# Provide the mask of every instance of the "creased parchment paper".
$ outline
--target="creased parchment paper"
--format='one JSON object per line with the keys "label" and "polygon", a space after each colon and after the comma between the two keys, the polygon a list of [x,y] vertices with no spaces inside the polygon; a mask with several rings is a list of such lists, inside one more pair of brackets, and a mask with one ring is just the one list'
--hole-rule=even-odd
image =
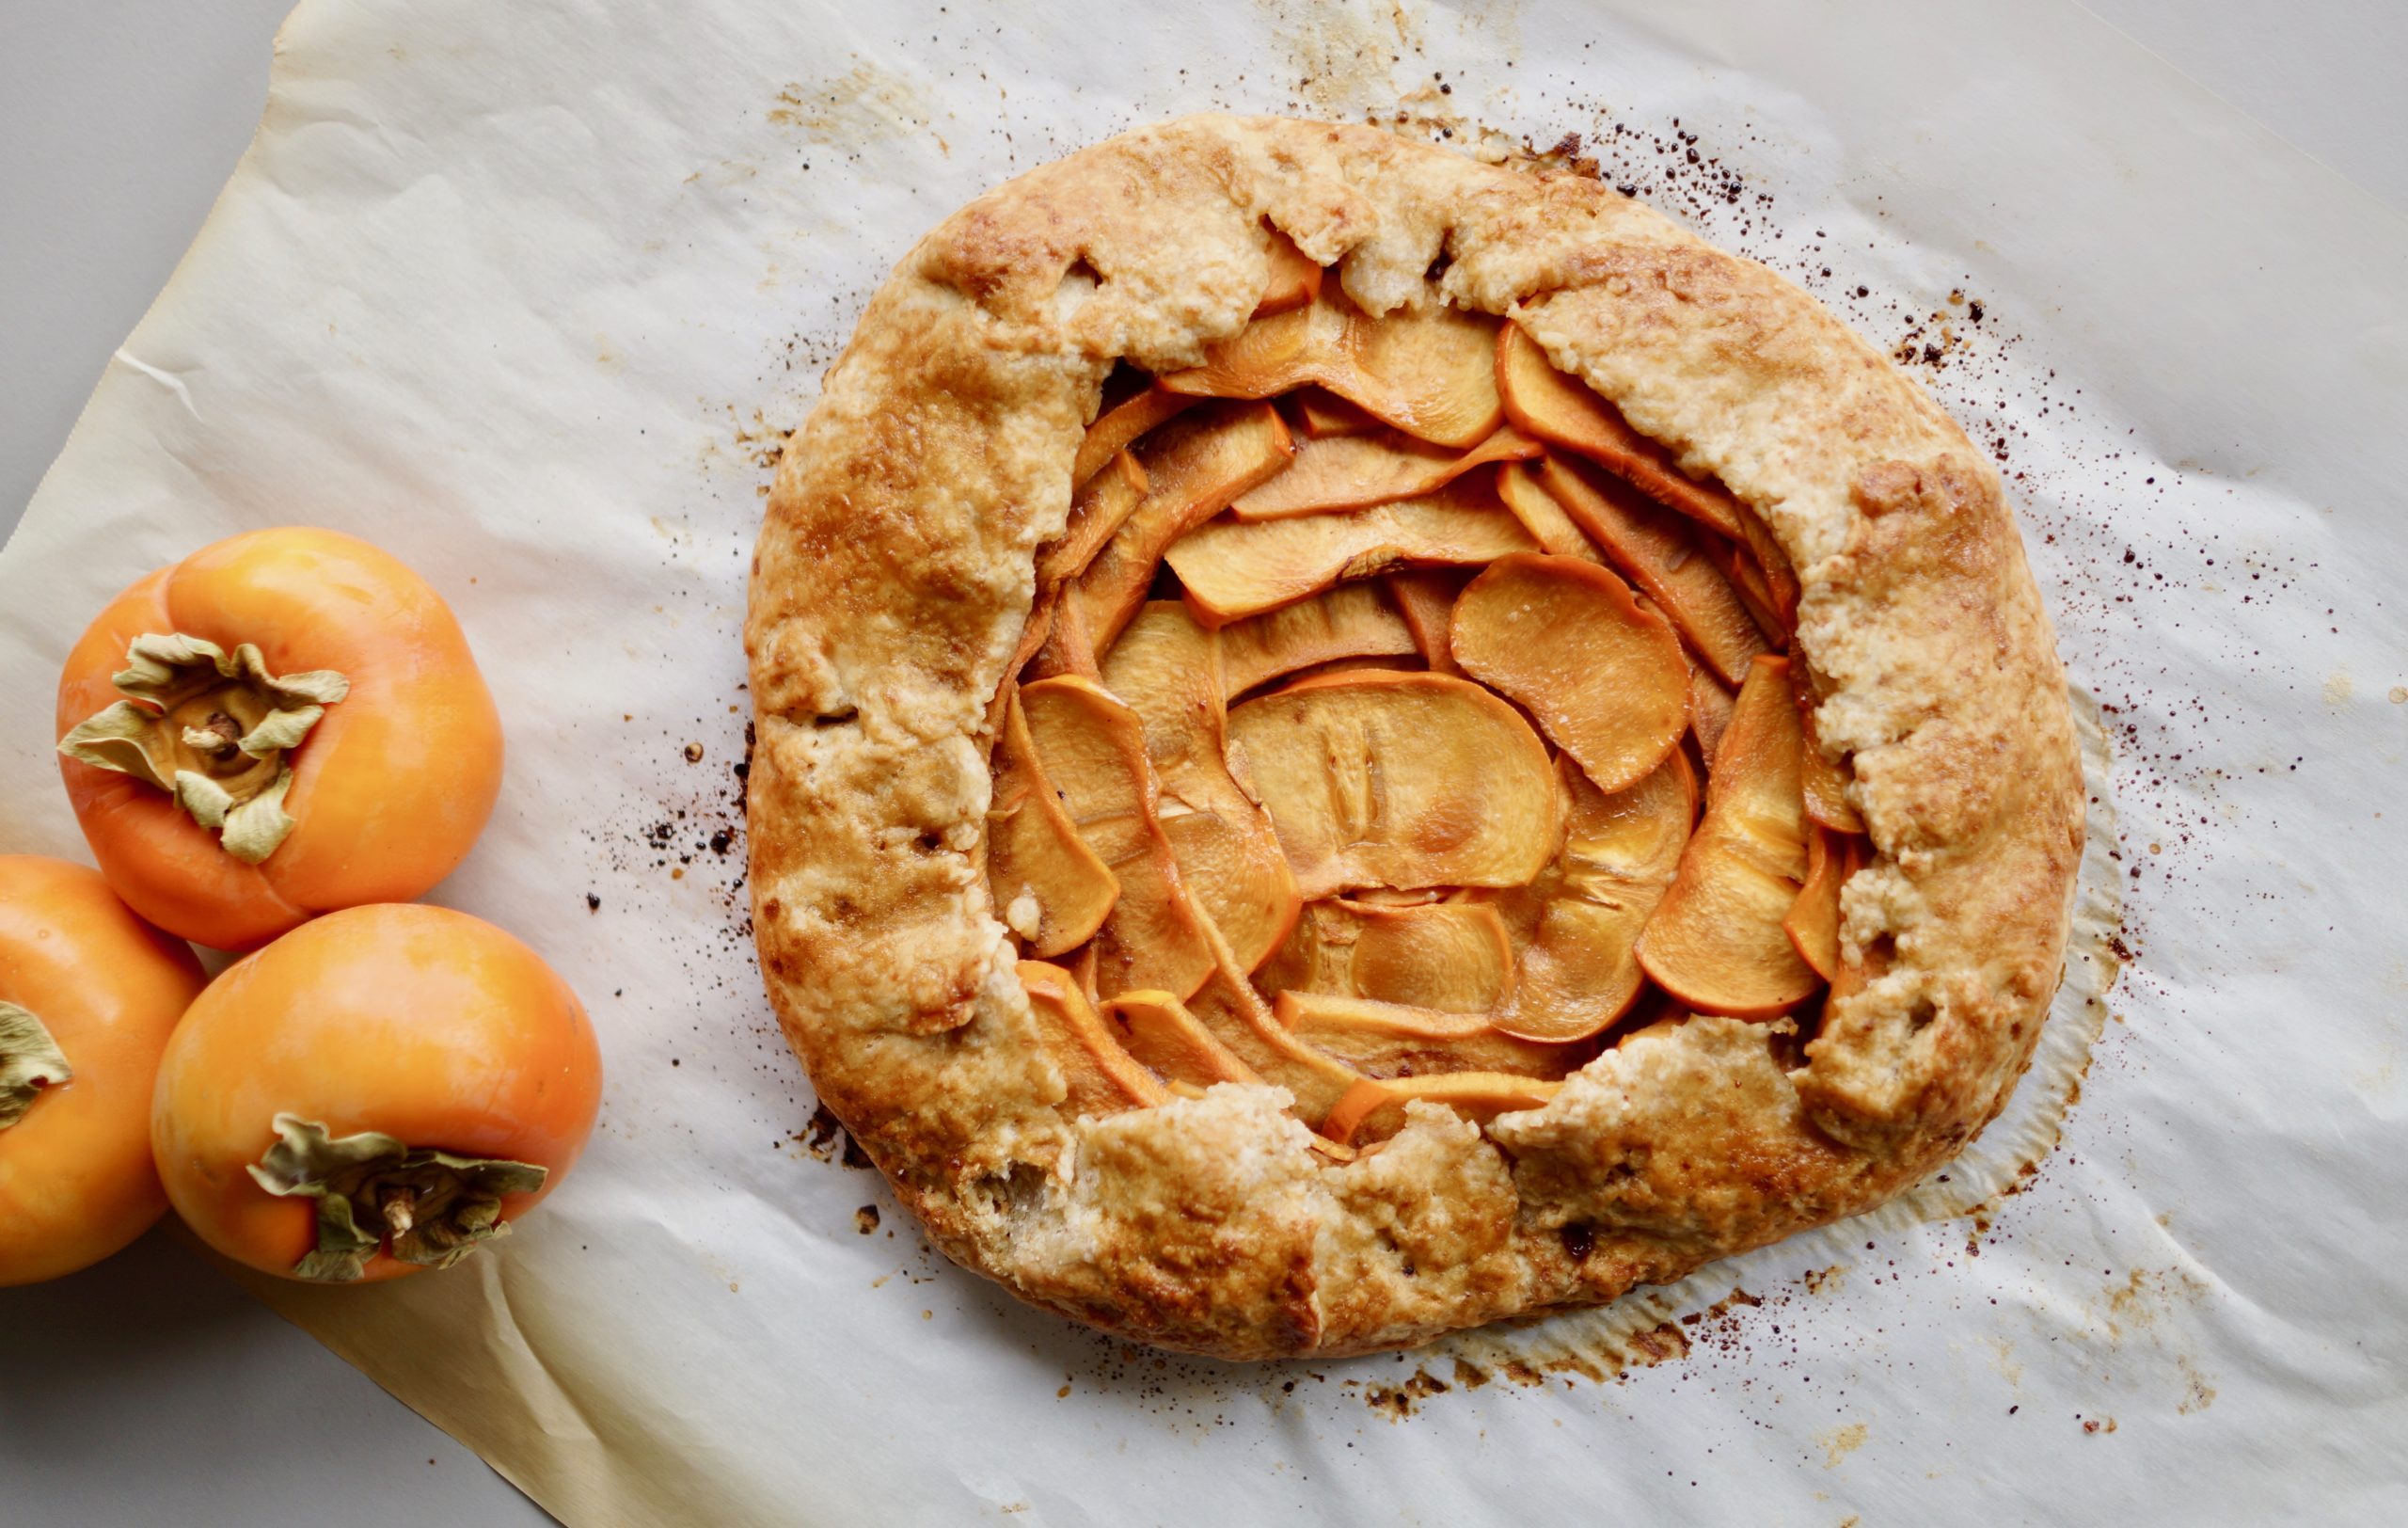
{"label": "creased parchment paper", "polygon": [[[1550,5],[1036,5],[306,1],[284,30],[262,130],[168,290],[120,351],[0,564],[0,823],[8,849],[83,855],[50,761],[50,692],[65,646],[107,596],[143,571],[241,528],[309,521],[366,534],[425,571],[459,608],[509,718],[503,804],[478,852],[439,896],[514,928],[554,960],[592,1004],[610,1068],[602,1128],[579,1172],[517,1236],[451,1275],[349,1292],[261,1286],[260,1293],[571,1522],[1894,1522],[2402,1520],[2408,896],[2401,488],[2408,476],[2408,224],[2069,6]],[[1903,1204],[1590,1315],[1461,1338],[1406,1357],[1255,1369],[1158,1359],[1038,1315],[937,1259],[824,1125],[759,996],[742,910],[740,601],[768,465],[874,285],[925,226],[1008,174],[1139,120],[1214,106],[1381,118],[1468,146],[1549,145],[1804,283],[1919,371],[2008,473],[2095,737],[2083,929],[2038,1070],[1974,1152]]]}

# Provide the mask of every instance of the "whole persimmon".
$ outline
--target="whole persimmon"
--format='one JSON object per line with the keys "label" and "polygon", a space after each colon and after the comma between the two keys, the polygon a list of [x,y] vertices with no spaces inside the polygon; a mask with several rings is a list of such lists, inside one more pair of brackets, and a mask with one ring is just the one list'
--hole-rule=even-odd
{"label": "whole persimmon", "polygon": [[55,723],[66,788],[88,843],[113,887],[144,917],[176,934],[214,948],[250,949],[333,908],[417,899],[461,863],[487,820],[500,783],[503,746],[498,712],[452,612],[428,583],[400,561],[358,539],[321,529],[277,529],[232,536],[135,582],[101,613],[69,654],[59,687]]}
{"label": "whole persimmon", "polygon": [[193,1003],[159,1067],[150,1140],[166,1195],[189,1227],[219,1252],[265,1272],[317,1281],[377,1281],[452,1263],[497,1234],[558,1186],[579,1154],[599,1107],[600,1058],[593,1029],[574,992],[524,944],[478,917],[426,905],[370,905],[321,916],[230,967]]}
{"label": "whole persimmon", "polygon": [[0,856],[0,1286],[35,1282],[87,1267],[121,1249],[154,1222],[167,1206],[150,1146],[150,1106],[159,1060],[174,1027],[205,982],[192,949],[141,920],[91,869],[45,857]]}

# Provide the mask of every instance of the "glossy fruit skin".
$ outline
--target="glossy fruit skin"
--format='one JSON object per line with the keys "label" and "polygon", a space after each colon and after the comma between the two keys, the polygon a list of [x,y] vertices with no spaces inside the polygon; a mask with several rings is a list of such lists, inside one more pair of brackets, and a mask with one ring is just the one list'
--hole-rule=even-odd
{"label": "glossy fruit skin", "polygon": [[[467,914],[424,905],[372,905],[335,912],[307,924],[224,971],[193,1006],[160,1064],[150,1138],[168,1197],[188,1226],[223,1255],[283,1277],[314,1243],[314,1202],[268,1194],[245,1170],[275,1143],[274,1117],[285,1111],[323,1124],[336,1137],[375,1130],[417,1147],[542,1165],[550,1173],[541,1192],[504,1196],[502,1218],[515,1220],[559,1186],[579,1154],[598,1110],[601,1082],[599,1048],[583,1007],[563,980],[518,939]],[[380,1250],[367,1263],[363,1282],[419,1271]]]}
{"label": "glossy fruit skin", "polygon": [[256,643],[273,674],[336,669],[352,686],[293,754],[293,783],[285,804],[296,824],[287,840],[257,867],[236,859],[158,788],[62,756],[61,770],[72,807],[103,874],[131,906],[158,926],[208,947],[250,950],[323,912],[363,903],[410,900],[427,892],[465,858],[491,812],[503,769],[500,719],[456,619],[440,596],[410,568],[368,543],[326,530],[293,528],[254,532],[216,543],[133,584],[98,615],[69,655],[59,685],[55,726],[59,738],[120,697],[110,682],[138,634],[182,632],[227,648]]}
{"label": "glossy fruit skin", "polygon": [[0,1131],[0,1286],[30,1283],[73,1272],[109,1256],[140,1235],[167,1207],[152,1164],[149,1124],[153,1078],[172,1030],[206,980],[191,948],[141,920],[91,869],[49,858],[0,855],[0,998],[35,1012],[66,1056],[74,1076],[66,1084],[45,1089],[15,1126]]}

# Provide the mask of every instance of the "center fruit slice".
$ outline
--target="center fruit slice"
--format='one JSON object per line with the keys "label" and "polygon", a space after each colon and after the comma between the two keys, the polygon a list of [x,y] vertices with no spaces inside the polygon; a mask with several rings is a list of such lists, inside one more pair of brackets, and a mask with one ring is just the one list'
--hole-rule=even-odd
{"label": "center fruit slice", "polygon": [[1497,909],[1476,901],[1397,905],[1337,899],[1310,904],[1278,955],[1259,973],[1266,987],[1381,1002],[1450,1013],[1485,1014],[1508,999],[1514,981],[1514,948]]}
{"label": "center fruit slice", "polygon": [[1618,791],[1650,774],[1677,746],[1688,724],[1688,664],[1676,633],[1663,617],[1640,607],[1619,575],[1577,557],[1527,556],[1501,558],[1473,581],[1454,603],[1450,634],[1451,655],[1465,673],[1525,707],[1551,740],[1576,759],[1600,791]]}
{"label": "center fruit slice", "polygon": [[1555,782],[1545,746],[1513,708],[1479,685],[1450,676],[1366,670],[1313,676],[1232,708],[1228,717],[1231,772],[1268,811],[1307,900],[1356,887],[1508,886],[1525,883],[1552,858],[1560,830]]}
{"label": "center fruit slice", "polygon": [[1103,685],[1138,715],[1160,789],[1157,813],[1196,910],[1217,924],[1242,965],[1251,970],[1276,949],[1294,923],[1300,904],[1297,889],[1270,820],[1230,776],[1224,756],[1226,716],[1218,637],[1197,624],[1180,602],[1149,603],[1108,652],[1101,667]]}
{"label": "center fruit slice", "polygon": [[1194,993],[1214,964],[1212,952],[1182,887],[1172,849],[1157,817],[1158,792],[1139,716],[1088,677],[1066,675],[1022,687],[1021,705],[1037,757],[1077,832],[1118,880],[1120,895],[1098,932],[1097,989],[1107,997],[1131,989],[1161,989],[1181,996]]}
{"label": "center fruit slice", "polygon": [[1776,1016],[1803,1001],[1820,983],[1815,972],[1799,955],[1784,928],[1808,870],[1800,774],[1802,738],[1798,710],[1790,695],[1786,659],[1758,658],[1747,676],[1712,769],[1704,817],[1684,851],[1672,885],[1649,919],[1638,947],[1638,959],[1648,976],[1678,1000],[1698,1011],[1752,1018]]}

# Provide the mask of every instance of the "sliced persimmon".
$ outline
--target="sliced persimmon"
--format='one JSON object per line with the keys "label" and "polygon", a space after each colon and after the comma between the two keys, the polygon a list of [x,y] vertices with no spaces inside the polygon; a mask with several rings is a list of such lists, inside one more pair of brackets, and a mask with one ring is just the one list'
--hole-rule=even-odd
{"label": "sliced persimmon", "polygon": [[1471,581],[1455,603],[1449,640],[1463,672],[1524,707],[1550,740],[1576,759],[1601,791],[1618,791],[1647,776],[1676,749],[1688,724],[1688,661],[1677,634],[1662,615],[1640,606],[1623,579],[1613,571],[1578,558],[1526,554],[1499,559]]}
{"label": "sliced persimmon", "polygon": [[1556,368],[1542,347],[1516,324],[1507,323],[1499,332],[1496,363],[1499,392],[1507,417],[1524,432],[1598,462],[1649,497],[1735,540],[1745,540],[1738,501],[1719,484],[1700,482],[1681,471],[1669,450],[1632,428],[1616,406],[1576,377]]}
{"label": "sliced persimmon", "polygon": [[1400,656],[1415,652],[1415,637],[1386,589],[1376,581],[1340,584],[1322,594],[1219,628],[1225,697],[1231,699],[1274,678],[1331,661],[1357,658]]}
{"label": "sliced persimmon", "polygon": [[1431,300],[1375,319],[1364,313],[1337,287],[1325,284],[1314,301],[1303,307],[1255,321],[1237,334],[1208,346],[1204,365],[1165,375],[1160,384],[1174,391],[1259,400],[1317,384],[1398,429],[1442,445],[1465,449],[1489,435],[1502,420],[1493,357],[1497,320]]}
{"label": "sliced persimmon", "polygon": [[1226,716],[1218,635],[1199,626],[1179,601],[1149,603],[1125,629],[1102,662],[1104,687],[1135,711],[1143,725],[1148,754],[1160,788],[1158,814],[1195,910],[1216,923],[1247,970],[1260,964],[1288,934],[1302,904],[1286,857],[1265,811],[1240,789],[1224,761]]}
{"label": "sliced persimmon", "polygon": [[1404,1105],[1416,1099],[1441,1104],[1483,1124],[1501,1114],[1541,1107],[1553,1099],[1561,1086],[1559,1082],[1501,1073],[1462,1072],[1360,1081],[1348,1090],[1329,1110],[1321,1126],[1324,1134],[1343,1144],[1383,1139],[1394,1135],[1405,1122]]}
{"label": "sliced persimmon", "polygon": [[1266,981],[1284,989],[1371,1000],[1450,1013],[1485,1014],[1508,998],[1514,982],[1514,952],[1504,923],[1494,907],[1472,901],[1398,905],[1334,899],[1310,904],[1275,962],[1264,968]]}
{"label": "sliced persimmon", "polygon": [[1305,440],[1290,468],[1237,498],[1229,508],[1239,520],[1259,520],[1363,508],[1385,501],[1431,494],[1476,468],[1501,461],[1532,459],[1543,453],[1541,443],[1506,426],[1494,432],[1465,452],[1436,446],[1397,431]]}
{"label": "sliced persimmon", "polygon": [[1148,473],[1135,456],[1126,450],[1115,454],[1103,468],[1086,480],[1075,492],[1063,534],[1040,552],[1036,565],[1039,587],[1049,587],[1079,575],[1135,511],[1150,488]]}
{"label": "sliced persimmon", "polygon": [[1226,507],[1233,498],[1284,468],[1295,451],[1288,430],[1275,410],[1264,404],[1221,404],[1189,412],[1149,438],[1136,454],[1149,482],[1149,490],[1069,587],[1069,602],[1079,607],[1086,631],[1099,650],[1106,648],[1145,600],[1165,549]]}
{"label": "sliced persimmon", "polygon": [[1783,658],[1757,658],[1743,683],[1708,781],[1705,814],[1685,850],[1672,884],[1648,920],[1638,946],[1638,960],[1648,977],[1679,1001],[1699,1011],[1758,1019],[1783,1013],[1811,995],[1821,979],[1793,946],[1783,926],[1798,900],[1807,869],[1799,764],[1802,736]]}
{"label": "sliced persimmon", "polygon": [[1061,1106],[1076,1116],[1106,1114],[1169,1102],[1167,1090],[1116,1040],[1069,971],[1043,962],[1022,961],[1016,967],[1049,1053],[1064,1073],[1068,1091]]}
{"label": "sliced persimmon", "polygon": [[[1729,684],[1740,683],[1751,659],[1767,650],[1765,637],[1722,574],[1700,554],[1695,534],[1680,518],[1585,463],[1550,455],[1538,466],[1537,479],[1613,565],[1665,612],[1698,656]],[[1501,470],[1508,475],[1528,470],[1511,463]]]}
{"label": "sliced persimmon", "polygon": [[1290,1090],[1298,1117],[1316,1128],[1339,1097],[1362,1075],[1342,1061],[1291,1036],[1230,954],[1226,941],[1208,924],[1205,932],[1217,959],[1202,985],[1187,1001],[1187,1009],[1196,1021],[1263,1081]]}
{"label": "sliced persimmon", "polygon": [[1307,678],[1229,710],[1229,757],[1232,773],[1268,811],[1307,900],[1357,886],[1518,885],[1529,880],[1554,855],[1559,800],[1545,745],[1513,707],[1475,683],[1436,674],[1366,671]]}
{"label": "sliced persimmon", "polygon": [[1846,761],[1834,762],[1823,752],[1814,720],[1820,698],[1807,664],[1793,656],[1790,666],[1791,679],[1802,728],[1801,784],[1805,813],[1810,820],[1823,827],[1843,834],[1862,834],[1867,830],[1863,819],[1846,793],[1854,773]]}
{"label": "sliced persimmon", "polygon": [[1321,293],[1325,269],[1302,251],[1288,235],[1275,230],[1270,232],[1269,263],[1265,284],[1252,316],[1258,319],[1307,305]]}
{"label": "sliced persimmon", "polygon": [[1540,1043],[1501,1033],[1483,1015],[1435,1010],[1363,998],[1291,990],[1278,993],[1274,1001],[1275,1012],[1292,1035],[1372,1076],[1470,1071],[1482,1071],[1548,1078],[1562,1075],[1571,1058],[1564,1046]]}
{"label": "sliced persimmon", "polygon": [[1209,1086],[1215,1083],[1259,1083],[1262,1077],[1204,1027],[1171,993],[1157,991],[1136,991],[1120,994],[1104,1005],[1104,1017],[1124,1048],[1137,1060],[1171,1082]]}
{"label": "sliced persimmon", "polygon": [[990,894],[999,916],[1042,959],[1078,948],[1099,931],[1118,897],[1119,881],[1079,833],[1039,765],[1013,684],[1006,679],[1004,717],[994,754],[994,787],[990,813],[988,867]]}
{"label": "sliced persimmon", "polygon": [[1291,395],[1302,434],[1311,440],[1371,433],[1386,428],[1377,419],[1347,401],[1318,388],[1307,387]]}
{"label": "sliced persimmon", "polygon": [[1826,981],[1837,981],[1841,966],[1839,936],[1841,917],[1840,893],[1846,881],[1870,861],[1866,839],[1811,823],[1807,848],[1807,875],[1797,899],[1783,921],[1784,931],[1800,958]]}
{"label": "sliced persimmon", "polygon": [[1710,767],[1730,720],[1735,701],[1735,692],[1703,665],[1692,668],[1690,682],[1690,710],[1692,730],[1703,758]]}
{"label": "sliced persimmon", "polygon": [[1170,391],[1157,385],[1148,387],[1102,413],[1086,432],[1073,463],[1072,477],[1073,486],[1084,486],[1116,456],[1142,437],[1201,401],[1194,395]]}
{"label": "sliced persimmon", "polygon": [[1249,523],[1225,518],[1201,526],[1170,545],[1164,557],[1180,580],[1188,601],[1207,624],[1221,624],[1292,602],[1343,581],[1416,565],[1482,565],[1502,555],[1537,549],[1536,544],[1499,502],[1485,472],[1456,481],[1433,496],[1397,501],[1352,513]]}
{"label": "sliced persimmon", "polygon": [[1556,498],[1543,487],[1535,471],[1528,470],[1507,470],[1500,471],[1497,480],[1498,498],[1521,523],[1543,550],[1552,555],[1576,557],[1600,565],[1606,561],[1604,554],[1564,510]]}
{"label": "sliced persimmon", "polygon": [[1086,623],[1084,605],[1072,598],[1059,597],[1054,601],[1046,634],[1025,664],[1025,678],[1037,681],[1069,675],[1093,678],[1099,674],[1099,663]]}
{"label": "sliced persimmon", "polygon": [[1416,649],[1433,672],[1459,676],[1464,672],[1451,651],[1450,631],[1455,603],[1471,576],[1464,568],[1415,568],[1386,576],[1385,581],[1402,613]]}
{"label": "sliced persimmon", "polygon": [[1501,1031],[1533,1041],[1571,1042],[1599,1034],[1627,1013],[1643,985],[1634,946],[1672,879],[1695,818],[1698,786],[1686,756],[1676,750],[1646,779],[1610,795],[1599,791],[1569,756],[1558,758],[1559,770],[1570,804],[1564,846],[1551,866],[1529,885],[1494,893],[1494,904],[1520,947],[1517,980],[1509,999],[1493,1020]]}
{"label": "sliced persimmon", "polygon": [[1137,988],[1192,994],[1214,963],[1204,925],[1183,891],[1174,852],[1157,816],[1158,788],[1148,756],[1143,724],[1136,713],[1088,677],[1066,675],[1022,686],[1020,700],[1038,758],[1075,828],[1119,881],[1120,896],[1097,933],[1098,990],[1106,997]]}

